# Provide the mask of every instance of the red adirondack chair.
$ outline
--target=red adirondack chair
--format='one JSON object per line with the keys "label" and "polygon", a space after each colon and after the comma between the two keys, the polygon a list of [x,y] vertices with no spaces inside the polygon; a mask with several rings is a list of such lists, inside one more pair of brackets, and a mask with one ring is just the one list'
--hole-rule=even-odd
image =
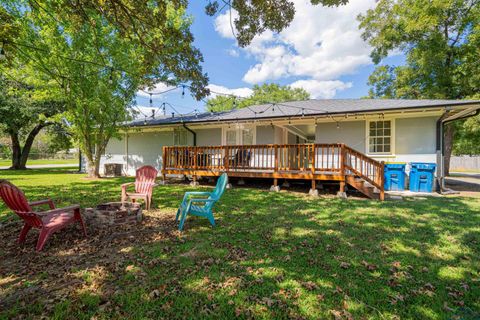
{"label": "red adirondack chair", "polygon": [[[32,202],[28,202],[23,192],[14,185],[5,180],[0,180],[0,196],[8,207],[24,220],[24,225],[18,240],[19,243],[24,243],[27,234],[31,228],[35,228],[40,229],[40,232],[36,247],[36,251],[41,251],[51,234],[63,228],[71,223],[78,222],[81,224],[84,235],[87,236],[85,225],[80,213],[80,205],[74,205],[62,208],[55,208],[53,201],[49,199]],[[42,212],[37,212],[33,211],[32,207],[47,204],[50,206],[50,210]]]}
{"label": "red adirondack chair", "polygon": [[[127,183],[121,185],[122,189],[122,196],[121,201],[126,202],[129,198],[133,203],[137,199],[143,199],[145,202],[146,209],[149,210],[151,205],[153,188],[155,185],[155,180],[157,176],[158,172],[154,167],[147,165],[139,168],[136,172],[136,178],[135,182]],[[135,184],[135,192],[127,192],[127,187]]]}

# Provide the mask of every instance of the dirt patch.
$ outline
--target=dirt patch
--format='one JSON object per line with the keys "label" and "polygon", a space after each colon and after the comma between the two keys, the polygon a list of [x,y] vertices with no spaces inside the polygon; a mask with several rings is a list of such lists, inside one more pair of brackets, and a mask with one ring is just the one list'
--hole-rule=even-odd
{"label": "dirt patch", "polygon": [[38,230],[33,230],[28,234],[26,244],[20,245],[16,242],[23,223],[20,219],[12,219],[0,228],[0,237],[2,241],[2,246],[0,250],[0,309],[7,309],[16,304],[29,304],[42,299],[46,305],[53,305],[67,297],[75,296],[84,290],[94,290],[100,294],[109,295],[119,289],[114,284],[114,280],[125,273],[124,265],[137,257],[134,248],[139,248],[148,243],[171,240],[179,238],[180,234],[174,221],[174,213],[151,210],[144,212],[144,219],[141,223],[129,225],[121,225],[100,227],[91,225],[87,226],[88,237],[84,238],[79,226],[70,226],[56,233],[50,238],[42,252],[36,253],[35,246],[38,235]]}

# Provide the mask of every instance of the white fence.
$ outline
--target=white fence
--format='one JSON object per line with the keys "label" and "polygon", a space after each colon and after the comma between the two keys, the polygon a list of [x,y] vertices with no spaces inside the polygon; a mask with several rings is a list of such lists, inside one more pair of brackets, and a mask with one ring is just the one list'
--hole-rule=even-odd
{"label": "white fence", "polygon": [[480,171],[480,156],[452,156],[450,162],[450,171]]}

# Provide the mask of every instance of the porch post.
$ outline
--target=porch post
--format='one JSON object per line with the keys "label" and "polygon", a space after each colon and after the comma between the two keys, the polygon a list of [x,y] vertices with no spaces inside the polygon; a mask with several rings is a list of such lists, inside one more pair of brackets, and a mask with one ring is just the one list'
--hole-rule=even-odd
{"label": "porch post", "polygon": [[[277,173],[278,169],[278,163],[279,165],[278,157],[279,159],[278,152],[278,146],[276,143],[274,146],[274,158],[275,156],[274,163],[274,175]],[[273,183],[273,184],[270,189],[270,191],[278,192],[280,191],[280,187],[278,185],[278,178],[274,178]]]}
{"label": "porch post", "polygon": [[340,183],[339,196],[343,198],[347,197],[346,196],[345,191],[345,187],[346,183],[345,182],[346,178],[345,173],[345,147],[344,143],[339,145],[340,149],[340,168],[342,181],[341,179]]}
{"label": "porch post", "polygon": [[310,152],[310,162],[312,178],[311,183],[311,188],[309,192],[310,195],[313,196],[318,196],[318,190],[316,189],[315,170],[316,147],[316,146],[317,145],[313,144],[309,146]]}
{"label": "porch post", "polygon": [[162,184],[166,184],[166,172],[165,174],[166,166],[167,152],[167,148],[168,147],[164,146],[162,148],[162,175],[163,179]]}

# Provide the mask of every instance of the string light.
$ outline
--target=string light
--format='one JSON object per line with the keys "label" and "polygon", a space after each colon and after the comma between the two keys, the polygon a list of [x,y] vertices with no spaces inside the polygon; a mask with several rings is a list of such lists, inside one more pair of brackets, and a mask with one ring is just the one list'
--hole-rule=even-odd
{"label": "string light", "polygon": [[185,85],[182,85],[182,98],[184,98],[185,94]]}
{"label": "string light", "polygon": [[305,116],[304,111],[305,111],[303,107],[301,111],[302,113],[302,117],[304,117]]}
{"label": "string light", "polygon": [[150,107],[154,107],[153,106],[152,94],[150,92],[150,97],[149,104],[150,102]]}
{"label": "string light", "polygon": [[340,129],[340,125],[338,121],[336,123],[336,128],[339,129]]}

